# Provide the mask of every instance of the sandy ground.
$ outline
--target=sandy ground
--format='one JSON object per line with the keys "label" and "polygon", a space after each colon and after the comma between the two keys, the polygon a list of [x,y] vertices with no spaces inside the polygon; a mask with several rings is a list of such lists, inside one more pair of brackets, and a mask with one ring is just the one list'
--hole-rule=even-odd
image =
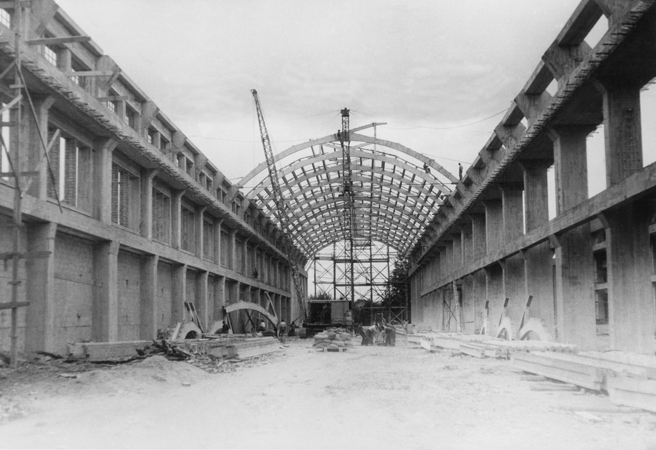
{"label": "sandy ground", "polygon": [[612,403],[604,396],[585,392],[533,391],[509,362],[432,353],[408,345],[400,337],[396,347],[359,347],[340,353],[317,353],[311,349],[311,341],[297,341],[275,356],[262,359],[227,373],[209,374],[186,363],[174,363],[157,356],[138,363],[80,373],[76,379],[52,375],[25,383],[6,373],[0,380],[0,399],[6,411],[16,412],[0,424],[0,448],[183,448],[412,449],[656,449],[656,415],[645,413],[593,413],[602,421],[590,421],[572,412],[571,408],[610,408]]}

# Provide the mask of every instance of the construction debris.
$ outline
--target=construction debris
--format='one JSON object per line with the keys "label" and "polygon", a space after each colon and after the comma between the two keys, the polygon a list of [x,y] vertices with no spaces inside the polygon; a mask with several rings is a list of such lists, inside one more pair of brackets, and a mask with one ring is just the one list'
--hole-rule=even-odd
{"label": "construction debris", "polygon": [[345,330],[340,328],[330,328],[321,333],[315,335],[313,347],[319,351],[333,351],[335,352],[344,351],[348,348],[352,348],[353,347],[351,334]]}

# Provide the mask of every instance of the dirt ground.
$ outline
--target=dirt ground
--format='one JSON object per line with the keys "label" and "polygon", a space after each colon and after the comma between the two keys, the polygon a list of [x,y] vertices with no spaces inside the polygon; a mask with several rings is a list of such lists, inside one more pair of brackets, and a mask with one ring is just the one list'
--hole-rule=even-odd
{"label": "dirt ground", "polygon": [[401,336],[396,347],[356,347],[340,353],[319,353],[311,349],[311,340],[295,341],[279,353],[239,365],[225,364],[226,373],[209,374],[185,362],[172,362],[158,356],[136,363],[110,367],[71,366],[67,368],[44,364],[41,369],[15,372],[0,369],[0,448],[108,448],[403,449],[656,449],[656,415],[644,412],[594,413],[594,419],[583,417],[571,409],[612,408],[608,397],[587,392],[533,391],[510,362],[433,353],[408,345]]}

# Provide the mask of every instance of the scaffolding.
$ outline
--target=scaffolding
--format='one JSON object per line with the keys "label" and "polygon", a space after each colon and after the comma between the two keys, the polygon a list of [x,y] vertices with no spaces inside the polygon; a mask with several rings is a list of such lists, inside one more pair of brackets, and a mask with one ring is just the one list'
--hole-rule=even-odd
{"label": "scaffolding", "polygon": [[[37,114],[22,71],[21,46],[23,41],[28,45],[47,45],[51,43],[61,44],[90,39],[86,36],[75,36],[60,38],[44,38],[37,36],[33,39],[29,39],[24,30],[29,14],[30,3],[19,0],[3,5],[3,10],[14,10],[10,20],[14,36],[14,59],[0,75],[0,89],[3,96],[12,98],[0,110],[0,117],[4,117],[9,112],[9,122],[0,121],[0,148],[9,167],[1,167],[0,177],[6,182],[13,179],[14,196],[11,226],[13,230],[13,247],[11,252],[0,253],[0,258],[6,265],[10,262],[12,271],[11,282],[11,301],[0,303],[0,310],[11,309],[10,350],[11,366],[16,369],[18,360],[18,310],[29,305],[29,301],[20,302],[21,274],[21,261],[48,257],[50,252],[39,251],[31,252],[24,248],[22,236],[23,225],[22,208],[22,200],[25,193],[29,192],[40,171],[43,161],[47,161],[48,174],[53,182],[54,195],[61,212],[60,198],[48,153],[58,136],[53,136],[50,143],[46,143],[46,131],[40,128]],[[25,144],[21,138],[24,120],[29,118],[34,119],[43,153],[34,167],[30,167]],[[9,136],[8,143],[4,136]]]}
{"label": "scaffolding", "polygon": [[[320,252],[313,258],[312,267],[314,290],[313,297],[329,297],[336,300],[344,299],[367,304],[365,308],[372,317],[376,314],[382,314],[387,321],[396,320],[400,321],[408,320],[408,305],[398,306],[382,306],[381,301],[387,296],[391,289],[391,273],[394,262],[398,256],[397,252],[386,245],[369,239],[362,239],[354,238],[352,247],[342,241],[333,243],[329,252]],[[351,269],[354,270],[351,278]]]}

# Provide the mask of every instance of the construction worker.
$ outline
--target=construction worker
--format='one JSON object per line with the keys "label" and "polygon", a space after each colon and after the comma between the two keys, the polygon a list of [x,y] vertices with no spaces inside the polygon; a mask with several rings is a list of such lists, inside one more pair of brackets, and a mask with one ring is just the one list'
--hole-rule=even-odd
{"label": "construction worker", "polygon": [[285,344],[286,340],[285,335],[287,327],[287,325],[284,320],[285,319],[281,319],[278,326],[278,333],[281,343]]}
{"label": "construction worker", "polygon": [[264,321],[265,320],[261,320],[261,321],[257,329],[257,332],[262,333],[264,333],[266,330],[266,325]]}

